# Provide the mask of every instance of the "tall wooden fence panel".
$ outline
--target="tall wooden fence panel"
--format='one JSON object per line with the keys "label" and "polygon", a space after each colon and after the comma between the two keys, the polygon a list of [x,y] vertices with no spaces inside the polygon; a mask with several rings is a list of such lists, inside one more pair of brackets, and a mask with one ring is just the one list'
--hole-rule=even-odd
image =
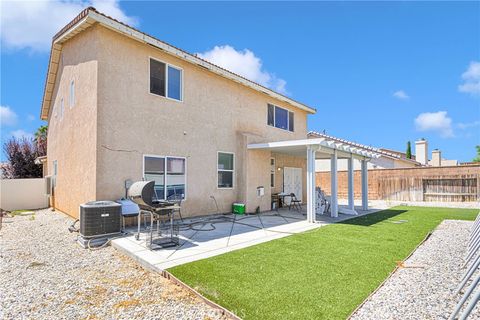
{"label": "tall wooden fence panel", "polygon": [[[467,165],[447,167],[430,167],[387,169],[374,169],[368,171],[368,177],[369,199],[376,200],[421,201],[460,202],[480,201],[480,164],[478,165]],[[338,171],[338,192],[339,198],[347,198],[348,190],[347,171]],[[328,195],[330,192],[330,172],[316,172],[316,182]],[[361,171],[354,171],[354,194],[356,199],[361,199]]]}

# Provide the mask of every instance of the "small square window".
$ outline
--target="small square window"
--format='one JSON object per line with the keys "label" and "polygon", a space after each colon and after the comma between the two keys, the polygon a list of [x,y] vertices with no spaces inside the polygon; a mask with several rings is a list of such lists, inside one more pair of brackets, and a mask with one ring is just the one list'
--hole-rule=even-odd
{"label": "small square window", "polygon": [[181,69],[165,63],[158,61],[154,59],[150,59],[150,93],[158,95],[172,99],[181,101],[183,92],[182,91],[183,72]]}
{"label": "small square window", "polygon": [[267,125],[275,127],[280,129],[287,130],[293,132],[294,130],[294,113],[283,108],[269,104],[267,106]]}

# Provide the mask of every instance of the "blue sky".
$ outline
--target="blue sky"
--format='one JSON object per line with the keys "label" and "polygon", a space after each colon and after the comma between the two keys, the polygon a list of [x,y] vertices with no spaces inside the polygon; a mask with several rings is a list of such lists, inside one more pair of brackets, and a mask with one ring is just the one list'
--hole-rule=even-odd
{"label": "blue sky", "polygon": [[[303,3],[273,2],[254,3],[184,2],[180,3],[92,1],[98,9],[136,26],[141,30],[167,42],[211,60],[316,108],[318,112],[309,118],[308,128],[369,145],[404,151],[406,143],[423,137],[429,140],[430,149],[440,148],[445,158],[471,161],[475,154],[474,146],[480,144],[480,2],[307,2]],[[49,53],[49,39],[88,2],[6,3],[2,1],[1,70],[2,141],[13,135],[31,134],[42,122],[39,117]],[[25,11],[44,18],[25,20]]]}

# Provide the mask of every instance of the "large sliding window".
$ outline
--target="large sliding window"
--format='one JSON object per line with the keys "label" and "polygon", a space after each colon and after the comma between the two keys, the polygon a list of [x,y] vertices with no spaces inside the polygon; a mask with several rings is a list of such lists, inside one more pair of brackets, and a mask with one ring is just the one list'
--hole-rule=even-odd
{"label": "large sliding window", "polygon": [[267,118],[267,124],[274,127],[281,129],[286,130],[293,132],[294,130],[294,113],[283,108],[269,104],[268,103]]}
{"label": "large sliding window", "polygon": [[182,84],[183,80],[182,79],[183,73],[182,69],[176,67],[154,59],[150,59],[150,93],[170,98],[176,100],[182,101]]}
{"label": "large sliding window", "polygon": [[155,188],[154,186],[156,200],[167,200],[175,196],[185,199],[186,189],[186,159],[181,157],[144,156],[144,178],[148,181],[155,181]]}
{"label": "large sliding window", "polygon": [[218,152],[217,166],[218,182],[218,188],[233,188],[234,184],[234,154],[225,152]]}

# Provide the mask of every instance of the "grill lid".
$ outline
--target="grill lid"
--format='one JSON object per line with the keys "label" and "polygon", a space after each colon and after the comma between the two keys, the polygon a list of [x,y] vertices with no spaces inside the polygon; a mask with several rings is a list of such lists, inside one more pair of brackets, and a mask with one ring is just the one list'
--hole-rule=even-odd
{"label": "grill lid", "polygon": [[154,188],[155,181],[139,181],[134,183],[129,187],[127,192],[128,198],[137,204],[143,206],[147,206],[152,207],[154,206],[153,202]]}

